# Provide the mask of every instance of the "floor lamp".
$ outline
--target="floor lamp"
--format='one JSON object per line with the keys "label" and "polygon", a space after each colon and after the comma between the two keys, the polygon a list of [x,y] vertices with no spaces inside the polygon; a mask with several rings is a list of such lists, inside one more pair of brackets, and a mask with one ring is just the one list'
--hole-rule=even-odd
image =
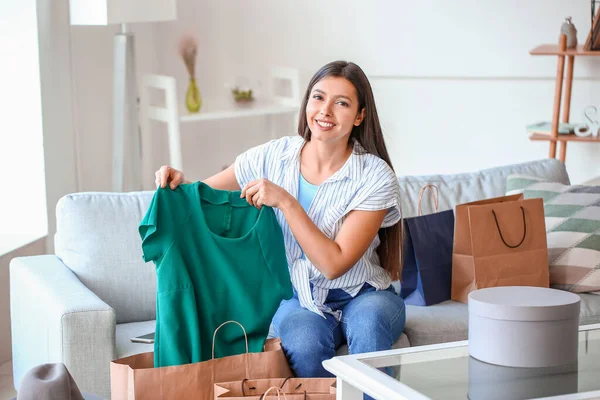
{"label": "floor lamp", "polygon": [[[120,31],[114,35],[113,64],[113,116],[112,189],[117,192],[136,190],[142,190],[141,161],[141,137],[139,123],[139,99],[136,74],[134,37],[127,24],[176,20],[176,0],[70,0],[70,19],[71,25],[120,25]],[[126,188],[124,176],[126,161],[130,168]]]}

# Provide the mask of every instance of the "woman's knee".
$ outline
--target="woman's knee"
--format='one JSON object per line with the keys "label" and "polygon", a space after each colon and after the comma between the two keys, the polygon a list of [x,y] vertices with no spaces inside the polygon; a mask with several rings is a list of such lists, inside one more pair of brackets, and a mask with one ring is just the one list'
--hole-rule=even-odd
{"label": "woman's knee", "polygon": [[335,345],[332,330],[327,321],[321,317],[309,311],[305,310],[305,312],[291,313],[282,320],[279,326],[279,331],[283,346],[299,352],[309,352],[312,348],[325,347],[334,349]]}
{"label": "woman's knee", "polygon": [[356,298],[350,302],[343,312],[343,320],[347,327],[347,334],[352,335],[359,335],[363,334],[368,336],[374,332],[387,333],[391,336],[392,340],[396,340],[401,334],[404,329],[406,318],[405,306],[402,298],[389,291],[380,291],[367,293]]}

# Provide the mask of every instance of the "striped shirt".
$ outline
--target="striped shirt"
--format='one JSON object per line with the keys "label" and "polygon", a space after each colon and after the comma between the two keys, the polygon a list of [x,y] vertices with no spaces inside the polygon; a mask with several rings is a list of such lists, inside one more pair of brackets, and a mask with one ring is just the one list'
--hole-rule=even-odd
{"label": "striped shirt", "polygon": [[[401,218],[400,203],[400,190],[396,175],[384,160],[374,155],[366,153],[360,144],[356,141],[352,154],[342,167],[320,185],[308,210],[307,214],[319,229],[333,241],[339,232],[346,215],[351,211],[356,210],[374,211],[388,209],[381,227],[389,227],[399,222]],[[281,211],[274,207],[275,213],[283,232],[287,259],[292,283],[298,294],[299,302],[303,307],[324,317],[324,312],[332,314],[339,320],[341,316],[341,311],[333,311],[324,305],[329,289],[342,289],[354,297],[366,282],[379,290],[387,289],[391,283],[389,275],[381,266],[376,250],[381,241],[377,234],[365,253],[354,266],[343,275],[333,280],[326,279],[309,259],[302,257],[302,251]],[[236,158],[234,167],[237,180],[241,188],[253,180],[264,178],[282,187],[297,199],[300,169],[300,153],[305,141],[301,136],[291,136],[270,141],[264,144],[250,149]]]}

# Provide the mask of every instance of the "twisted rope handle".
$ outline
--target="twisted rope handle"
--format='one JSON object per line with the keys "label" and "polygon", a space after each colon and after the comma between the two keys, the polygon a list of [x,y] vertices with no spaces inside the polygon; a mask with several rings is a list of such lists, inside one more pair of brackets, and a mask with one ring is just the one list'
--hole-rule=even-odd
{"label": "twisted rope handle", "polygon": [[280,400],[283,396],[283,400],[287,400],[287,398],[285,394],[279,387],[273,386],[269,388],[265,391],[265,392],[260,398],[260,400],[264,400],[265,399],[267,394],[273,390],[275,390],[277,394],[277,399]]}
{"label": "twisted rope handle", "polygon": [[247,334],[244,328],[239,322],[231,320],[232,321],[227,321],[223,323],[218,327],[215,330],[213,335],[212,350],[212,359],[214,359],[215,351],[215,340],[217,332],[225,325],[230,323],[234,323],[240,326],[243,331],[245,338],[246,349],[246,353],[248,353],[248,341]]}
{"label": "twisted rope handle", "polygon": [[507,247],[512,248],[516,248],[520,246],[524,241],[526,236],[527,230],[527,226],[526,224],[525,213],[524,209],[521,205],[520,209],[521,208],[523,219],[524,229],[523,236],[520,242],[516,245],[509,245],[505,240],[503,237],[498,221],[495,211],[493,209],[492,211],[498,231],[500,235],[502,241]]}
{"label": "twisted rope handle", "polygon": [[[439,200],[439,189],[436,185],[430,184],[425,184],[421,189],[419,193],[418,206],[418,216],[422,216],[422,198],[426,190],[429,189],[431,194],[431,198],[432,198],[434,204],[434,208],[435,212],[438,212]],[[434,194],[434,190],[435,188],[435,192]]]}

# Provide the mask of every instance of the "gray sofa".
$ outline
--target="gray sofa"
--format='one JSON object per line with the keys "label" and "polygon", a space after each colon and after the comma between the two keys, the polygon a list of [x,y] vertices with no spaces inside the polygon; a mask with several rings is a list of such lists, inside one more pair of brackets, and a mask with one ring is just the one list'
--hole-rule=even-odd
{"label": "gray sofa", "polygon": [[[55,237],[55,255],[14,258],[10,265],[11,311],[14,385],[16,389],[24,373],[35,365],[48,362],[62,362],[66,364],[81,390],[109,398],[109,362],[114,359],[141,352],[152,350],[152,345],[130,343],[129,338],[154,331],[156,282],[154,264],[142,262],[140,239],[136,230],[150,202],[153,192],[131,193],[79,193],[66,196],[57,204],[57,233]],[[456,204],[504,195],[507,174],[524,173],[568,184],[569,179],[563,164],[552,158],[489,169],[465,174],[399,177],[402,194],[402,206],[405,217],[416,215],[416,202],[419,191],[424,183],[435,183],[440,189],[440,210],[452,209]],[[467,305],[449,301],[431,307],[408,306],[406,330],[393,347],[405,347],[467,339]],[[581,324],[600,323],[600,296],[582,294]]]}

